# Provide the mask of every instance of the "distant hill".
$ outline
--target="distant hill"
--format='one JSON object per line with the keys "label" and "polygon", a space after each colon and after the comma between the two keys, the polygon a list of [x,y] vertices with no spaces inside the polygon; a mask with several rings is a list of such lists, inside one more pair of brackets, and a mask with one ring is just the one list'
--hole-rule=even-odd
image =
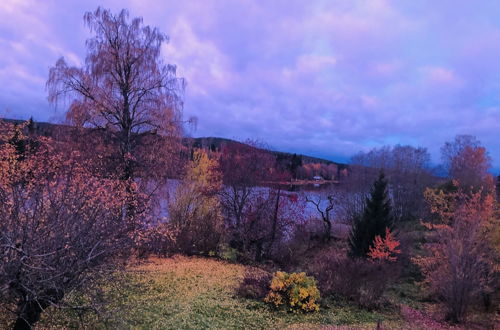
{"label": "distant hill", "polygon": [[[214,151],[222,149],[227,143],[239,143],[244,144],[246,143],[230,139],[218,137],[200,137],[196,138],[188,137],[183,137],[183,143],[184,145],[197,148],[202,148]],[[336,162],[320,158],[299,154],[295,154],[282,151],[268,150],[279,159],[291,159],[294,155],[297,157],[301,157],[303,164],[309,164],[313,163],[329,165],[332,164],[337,165],[340,169],[347,168],[346,164]],[[71,127],[67,125],[33,121],[32,128],[35,134],[50,137],[55,137],[57,131],[58,132],[65,131]],[[25,122],[24,120],[10,119],[5,118],[0,120],[16,124],[20,124]]]}
{"label": "distant hill", "polygon": [[[48,137],[54,137],[57,132],[65,131],[71,128],[71,126],[62,124],[56,124],[44,122],[39,122],[33,121],[32,124],[33,127],[31,128],[35,134]],[[11,119],[5,118],[0,118],[0,120],[6,122],[16,124],[21,124],[26,122],[26,120]]]}
{"label": "distant hill", "polygon": [[[244,144],[246,143],[230,139],[217,137],[201,137],[195,138],[185,137],[185,144],[190,145],[194,147],[208,149],[213,151],[217,150],[221,150],[226,144],[231,143],[238,143]],[[302,163],[305,164],[314,163],[330,165],[330,164],[334,164],[338,166],[342,169],[348,166],[345,164],[336,162],[329,160],[301,154],[295,154],[296,156],[302,157]],[[291,158],[294,154],[282,151],[268,150],[273,154],[281,158]]]}

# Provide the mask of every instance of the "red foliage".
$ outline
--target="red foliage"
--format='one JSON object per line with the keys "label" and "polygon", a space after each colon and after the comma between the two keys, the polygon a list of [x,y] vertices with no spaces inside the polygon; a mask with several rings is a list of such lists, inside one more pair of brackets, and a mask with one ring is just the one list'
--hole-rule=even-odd
{"label": "red foliage", "polygon": [[51,305],[59,304],[67,293],[80,288],[96,278],[115,271],[131,253],[145,203],[137,191],[135,183],[97,177],[92,172],[86,162],[82,161],[78,152],[61,152],[60,143],[47,138],[32,139],[33,143],[24,145],[37,147],[18,148],[29,139],[19,134],[13,139],[13,128],[7,124],[1,124],[0,129],[0,251],[2,257],[0,261],[0,301],[19,306],[15,312],[18,318],[17,326],[36,324],[44,309]]}
{"label": "red foliage", "polygon": [[398,249],[400,242],[394,238],[389,228],[386,228],[385,238],[383,238],[379,235],[376,236],[374,240],[374,245],[369,249],[368,256],[373,260],[388,261],[392,261],[392,262],[397,260],[396,254],[400,254],[401,250]]}
{"label": "red foliage", "polygon": [[261,185],[262,183],[271,179],[271,175],[275,162],[275,158],[268,151],[258,147],[256,143],[248,140],[246,143],[230,142],[222,150],[220,161],[220,165],[223,176],[224,184],[229,186],[246,187],[251,187]]}

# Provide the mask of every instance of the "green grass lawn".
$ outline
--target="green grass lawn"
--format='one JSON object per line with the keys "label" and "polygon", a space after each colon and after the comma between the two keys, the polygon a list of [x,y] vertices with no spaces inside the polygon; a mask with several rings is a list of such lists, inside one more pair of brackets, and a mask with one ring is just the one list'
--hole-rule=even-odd
{"label": "green grass lawn", "polygon": [[320,312],[309,314],[275,311],[262,302],[238,297],[235,292],[244,276],[246,267],[215,260],[202,258],[175,257],[166,259],[152,259],[127,271],[121,283],[117,283],[121,293],[116,294],[108,290],[113,299],[107,307],[107,312],[98,319],[95,315],[79,318],[73,312],[56,310],[48,311],[37,328],[142,329],[275,329],[292,328],[299,329],[322,328],[374,329],[378,319],[383,320],[384,329],[410,328],[399,317],[397,312],[393,314],[383,314],[365,311],[349,305],[323,301]]}

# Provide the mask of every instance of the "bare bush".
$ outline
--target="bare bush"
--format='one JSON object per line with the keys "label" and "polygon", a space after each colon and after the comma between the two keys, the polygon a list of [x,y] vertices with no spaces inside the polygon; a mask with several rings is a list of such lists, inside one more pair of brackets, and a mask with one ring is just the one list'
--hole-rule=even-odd
{"label": "bare bush", "polygon": [[393,283],[398,277],[399,269],[398,264],[394,264],[379,262],[374,262],[367,260],[358,258],[354,259],[348,258],[345,253],[334,249],[329,250],[325,250],[318,254],[310,265],[310,271],[318,281],[320,290],[324,296],[331,295],[343,297],[357,304],[361,307],[369,309],[379,308],[386,301],[384,296],[389,284]]}
{"label": "bare bush", "polygon": [[276,169],[274,156],[250,141],[249,145],[238,143],[229,143],[222,151],[220,161],[224,186],[220,193],[221,203],[225,219],[229,244],[240,252],[241,260],[261,261],[265,259],[271,259],[279,255],[280,247],[290,234],[295,223],[298,223],[303,216],[303,201],[295,194],[290,194],[277,187],[272,186],[272,182],[280,180],[284,174]]}
{"label": "bare bush", "polygon": [[243,297],[252,299],[261,300],[267,295],[272,277],[272,274],[268,272],[261,269],[252,267],[248,267],[245,272],[244,278],[240,284],[237,291],[238,295]]}
{"label": "bare bush", "polygon": [[[58,152],[52,140],[41,138],[37,140],[37,148],[19,153],[11,142],[12,130],[7,125],[2,131],[0,145],[0,248],[0,299],[11,305],[17,318],[14,329],[30,329],[38,320],[42,312],[49,306],[64,304],[64,298],[67,294],[84,286],[88,281],[105,276],[119,268],[132,250],[140,214],[136,211],[133,216],[127,213],[127,205],[139,206],[142,202],[138,193],[128,194],[123,187],[125,182],[97,178],[90,173],[85,163],[76,160],[78,155]],[[142,205],[135,210],[143,209]]]}

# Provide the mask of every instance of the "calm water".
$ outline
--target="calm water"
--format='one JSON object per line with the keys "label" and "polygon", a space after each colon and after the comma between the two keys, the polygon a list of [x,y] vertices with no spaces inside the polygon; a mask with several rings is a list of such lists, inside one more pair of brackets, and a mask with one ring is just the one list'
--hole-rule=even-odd
{"label": "calm water", "polygon": [[[289,194],[297,194],[299,198],[303,200],[307,197],[311,199],[317,200],[321,199],[320,208],[325,209],[328,203],[327,196],[330,192],[336,188],[337,184],[333,183],[326,183],[322,184],[291,185],[282,185],[282,193]],[[307,219],[312,217],[316,218],[320,217],[315,205],[309,203],[305,203],[304,215]],[[181,182],[178,180],[169,180],[166,188],[167,194],[170,198],[174,197],[176,189]],[[162,200],[159,205],[160,209],[159,213],[164,222],[168,216],[167,200]],[[258,189],[266,190],[270,188],[267,187],[259,187]]]}

